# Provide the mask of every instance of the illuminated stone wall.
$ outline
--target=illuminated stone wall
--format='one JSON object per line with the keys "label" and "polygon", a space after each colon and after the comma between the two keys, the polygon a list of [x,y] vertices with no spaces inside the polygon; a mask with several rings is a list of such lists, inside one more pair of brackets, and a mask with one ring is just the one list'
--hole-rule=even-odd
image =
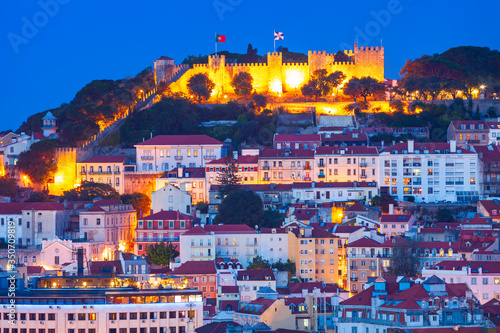
{"label": "illuminated stone wall", "polygon": [[326,69],[328,73],[342,71],[348,78],[370,76],[380,81],[384,81],[384,47],[359,47],[354,43],[354,49],[344,51],[350,58],[352,62],[334,62],[334,54],[323,51],[308,51],[308,63],[282,63],[282,53],[267,53],[267,63],[235,64],[226,64],[224,55],[214,56],[209,56],[207,64],[196,64],[185,73],[176,81],[170,85],[171,92],[177,92],[188,93],[187,84],[189,79],[193,76],[200,73],[207,74],[216,85],[212,95],[220,98],[226,93],[234,93],[231,83],[232,77],[241,72],[247,72],[252,76],[253,80],[254,91],[258,93],[275,93],[299,91],[302,86],[308,82],[310,76],[318,69]]}
{"label": "illuminated stone wall", "polygon": [[124,194],[142,193],[150,197],[152,192],[156,190],[156,179],[161,176],[161,173],[144,173],[139,172],[135,173],[124,173]]}

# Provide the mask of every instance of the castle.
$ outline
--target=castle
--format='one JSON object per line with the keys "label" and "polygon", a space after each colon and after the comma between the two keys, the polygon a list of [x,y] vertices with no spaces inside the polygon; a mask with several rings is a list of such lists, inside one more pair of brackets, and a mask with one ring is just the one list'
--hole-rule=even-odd
{"label": "castle", "polygon": [[[247,72],[252,76],[254,91],[258,93],[267,93],[300,92],[300,88],[307,83],[312,74],[319,69],[326,69],[328,73],[342,71],[348,78],[370,76],[380,81],[384,81],[384,47],[358,47],[355,42],[353,50],[344,50],[345,54],[349,56],[351,62],[335,62],[333,53],[308,51],[308,63],[282,63],[282,53],[267,53],[267,63],[242,64],[234,63],[226,64],[225,55],[211,55],[208,59],[208,64],[194,64],[192,68],[187,69],[180,78],[170,84],[171,92],[178,92],[187,93],[187,83],[192,76],[201,73],[207,74],[216,85],[211,95],[220,96],[226,93],[235,93],[230,83],[233,77],[240,72]],[[155,61],[155,76],[157,83],[169,81],[169,73],[178,72],[181,65],[173,65],[173,59],[163,57]]]}

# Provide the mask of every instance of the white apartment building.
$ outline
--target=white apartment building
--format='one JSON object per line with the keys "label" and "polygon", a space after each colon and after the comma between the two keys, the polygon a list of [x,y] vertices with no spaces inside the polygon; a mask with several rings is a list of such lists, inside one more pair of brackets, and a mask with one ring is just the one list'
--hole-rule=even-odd
{"label": "white apartment building", "polygon": [[[180,189],[172,184],[168,184],[151,193],[151,209],[155,212],[160,212],[161,210],[170,211],[179,211],[185,214],[191,214],[192,197],[187,191]],[[182,184],[181,188],[186,186]]]}
{"label": "white apartment building", "polygon": [[284,149],[264,149],[260,151],[259,158],[259,164],[258,168],[259,176],[259,184],[273,183],[278,184],[284,184],[291,183],[295,181],[312,181],[314,174],[314,149],[294,149],[286,148]]}
{"label": "white apartment building", "polygon": [[346,202],[364,200],[369,200],[374,196],[378,194],[377,183],[373,182],[359,182],[356,181],[352,182],[311,182],[293,183],[293,197],[292,201],[313,201],[318,203],[327,202]]}
{"label": "white apartment building", "polygon": [[355,146],[342,147],[338,146],[321,146],[315,148],[315,167],[314,180],[328,182],[346,182],[359,181],[376,182],[379,178],[378,172],[379,168],[379,153],[377,147]]}
{"label": "white apartment building", "polygon": [[262,256],[264,259],[274,263],[280,261],[286,262],[288,258],[288,234],[279,229],[263,229],[262,232],[258,232],[246,225],[205,225],[201,227],[198,226],[180,235],[180,257],[181,263],[188,261],[194,261],[215,260],[216,257],[221,258],[236,259],[245,267],[257,256]]}
{"label": "white apartment building", "polygon": [[425,142],[415,143],[410,139],[407,143],[399,143],[380,153],[380,192],[389,194],[399,200],[404,200],[414,196],[416,202],[457,201],[467,202],[479,195],[480,186],[479,181],[479,162],[477,153],[456,147],[456,141],[452,140],[448,143],[429,143]]}
{"label": "white apartment building", "polygon": [[225,155],[226,151],[225,145],[221,142],[205,135],[159,135],[135,145],[136,151],[136,155],[137,171],[169,171],[176,167],[204,167],[207,162],[218,159]]}

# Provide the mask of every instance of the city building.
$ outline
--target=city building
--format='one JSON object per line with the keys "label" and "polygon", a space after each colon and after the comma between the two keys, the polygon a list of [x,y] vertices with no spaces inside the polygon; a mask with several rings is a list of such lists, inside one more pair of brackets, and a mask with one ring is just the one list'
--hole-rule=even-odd
{"label": "city building", "polygon": [[170,243],[179,250],[180,235],[193,228],[193,217],[178,211],[165,211],[161,210],[148,216],[138,219],[137,227],[135,230],[134,253],[140,256],[145,255],[147,247],[161,242]]}
{"label": "city building", "polygon": [[424,142],[416,143],[410,140],[406,143],[399,143],[380,152],[380,194],[388,193],[398,200],[407,200],[414,197],[415,202],[435,202],[439,201],[462,202],[467,202],[478,199],[480,189],[479,180],[479,162],[477,153],[456,147],[456,143],[453,139],[450,143],[428,143]]}
{"label": "city building", "polygon": [[175,275],[181,276],[187,279],[187,286],[203,291],[203,298],[217,298],[217,272],[214,260],[210,260],[208,261],[188,261],[183,263],[171,272]]}
{"label": "city building", "polygon": [[273,139],[273,149],[314,149],[321,145],[321,134],[279,134],[275,133]]}
{"label": "city building", "polygon": [[177,167],[167,172],[162,176],[156,179],[156,190],[160,189],[167,185],[172,185],[180,189],[180,190],[188,192],[192,198],[192,203],[205,202],[208,198],[207,176],[203,167],[191,167],[187,168],[183,167]]}
{"label": "city building", "polygon": [[[239,155],[235,160],[238,170],[237,174],[241,179],[241,184],[258,184],[258,167],[259,155]],[[227,167],[227,157],[223,157],[223,158],[209,162],[206,167],[206,178],[209,185],[219,185],[218,178],[219,173]]]}
{"label": "city building", "polygon": [[[184,214],[190,214],[192,211],[192,195],[188,191],[182,190],[176,186],[176,184],[171,183],[159,188],[155,191],[151,192],[151,208],[154,212],[158,212],[162,210],[169,211],[179,211]],[[185,187],[182,183],[180,187]]]}
{"label": "city building", "polygon": [[199,167],[204,167],[207,162],[218,159],[226,155],[227,148],[224,143],[204,135],[159,135],[135,145],[136,151],[137,171],[169,171],[174,168],[179,167],[188,167],[192,168]]}
{"label": "city building", "polygon": [[480,190],[483,196],[490,197],[500,197],[500,147],[496,145],[483,145],[485,146],[476,145],[471,149],[476,152],[480,161],[479,168],[479,179]]}
{"label": "city building", "polygon": [[356,181],[377,182],[379,178],[378,172],[379,168],[379,153],[377,147],[353,146],[322,146],[315,149],[315,175],[314,179],[317,181],[332,182],[347,182]]}
{"label": "city building", "polygon": [[259,289],[267,287],[275,291],[276,289],[276,279],[272,268],[264,268],[264,269],[246,270],[241,270],[237,272],[237,286],[239,287],[240,297],[240,301],[244,303],[248,303],[258,298],[257,296]]}
{"label": "city building", "polygon": [[380,232],[384,234],[387,239],[397,236],[404,236],[407,232],[411,230],[416,220],[415,216],[411,215],[401,215],[389,214],[385,214],[380,217]]}
{"label": "city building", "polygon": [[339,248],[341,244],[338,237],[323,229],[319,228],[312,228],[293,228],[289,233],[289,257],[296,265],[296,276],[305,282],[311,281],[329,283],[339,283],[340,278],[338,265],[339,257]]}
{"label": "city building", "polygon": [[369,200],[374,196],[378,194],[377,183],[365,182],[359,182],[355,181],[351,182],[316,182],[297,182],[293,183],[293,199],[299,201],[322,203],[333,202],[349,202]]}
{"label": "city building", "polygon": [[452,140],[456,141],[456,146],[462,148],[467,149],[471,149],[472,145],[485,145],[489,144],[489,131],[488,126],[485,121],[477,120],[452,120],[447,130],[447,141],[449,142]]}
{"label": "city building", "polygon": [[[241,325],[245,325],[247,324],[251,326],[264,324],[274,330],[279,328],[286,329],[296,329],[295,318],[292,314],[289,307],[279,300],[261,297],[250,302],[243,304],[233,315],[235,321]],[[264,331],[270,331],[267,327]]]}
{"label": "city building", "polygon": [[260,151],[259,160],[259,183],[266,183],[270,182],[276,184],[291,183],[295,181],[309,181],[313,180],[314,172],[314,149],[286,149],[264,149]]}
{"label": "city building", "polygon": [[101,155],[99,156],[94,156],[81,162],[77,162],[77,173],[81,176],[76,178],[82,183],[85,182],[105,183],[113,187],[120,194],[124,194],[124,175],[123,173],[126,161],[126,155]]}

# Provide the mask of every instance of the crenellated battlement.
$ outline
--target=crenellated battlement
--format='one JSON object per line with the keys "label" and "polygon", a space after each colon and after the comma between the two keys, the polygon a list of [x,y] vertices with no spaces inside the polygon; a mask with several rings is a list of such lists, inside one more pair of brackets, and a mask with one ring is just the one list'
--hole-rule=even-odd
{"label": "crenellated battlement", "polygon": [[283,66],[286,67],[304,67],[309,65],[306,63],[283,63]]}
{"label": "crenellated battlement", "polygon": [[332,65],[347,66],[351,65],[355,65],[355,63],[353,62],[335,62],[335,60],[332,64]]}
{"label": "crenellated battlement", "polygon": [[193,68],[204,68],[208,67],[208,64],[193,64]]}
{"label": "crenellated battlement", "polygon": [[55,147],[55,152],[58,153],[75,152],[84,152],[88,151],[88,148],[69,147],[57,147],[56,149]]}
{"label": "crenellated battlement", "polygon": [[368,46],[370,47],[357,47],[357,50],[362,51],[382,51],[384,49],[383,46],[379,47],[378,46],[374,47],[372,46]]}
{"label": "crenellated battlement", "polygon": [[262,67],[267,66],[267,63],[229,63],[231,64],[226,64],[226,66],[233,67]]}
{"label": "crenellated battlement", "polygon": [[328,53],[325,51],[308,51],[308,55],[310,56],[311,55],[321,55],[327,57],[332,57],[335,55],[332,53]]}
{"label": "crenellated battlement", "polygon": [[282,53],[280,52],[268,52],[268,56],[279,57],[283,56],[282,55]]}

